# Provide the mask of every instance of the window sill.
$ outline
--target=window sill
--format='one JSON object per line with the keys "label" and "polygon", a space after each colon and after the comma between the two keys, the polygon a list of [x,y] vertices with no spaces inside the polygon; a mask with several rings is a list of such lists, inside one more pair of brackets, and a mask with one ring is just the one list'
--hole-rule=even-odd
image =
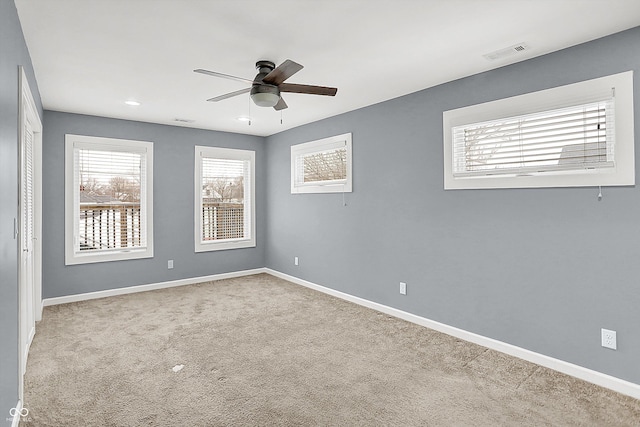
{"label": "window sill", "polygon": [[65,265],[77,265],[93,263],[118,261],[149,258],[153,258],[153,249],[131,249],[133,250],[104,253],[95,253],[67,254],[65,258]]}
{"label": "window sill", "polygon": [[196,253],[203,252],[209,252],[214,251],[236,249],[256,247],[255,239],[238,239],[234,240],[228,240],[211,242],[203,243],[200,242],[196,243],[195,251]]}

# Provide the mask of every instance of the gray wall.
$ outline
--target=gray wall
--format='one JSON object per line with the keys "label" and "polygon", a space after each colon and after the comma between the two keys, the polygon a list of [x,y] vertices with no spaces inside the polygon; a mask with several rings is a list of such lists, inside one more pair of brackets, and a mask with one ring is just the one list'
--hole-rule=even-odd
{"label": "gray wall", "polygon": [[[265,196],[264,139],[259,137],[160,125],[49,111],[45,111],[43,141],[43,297],[47,298],[230,272],[263,267],[265,242],[263,209]],[[93,136],[150,141],[154,143],[154,201],[153,212],[154,234],[154,257],[150,259],[119,261],[69,266],[64,264],[64,141],[66,133]],[[195,145],[212,146],[253,150],[256,152],[257,247],[251,248],[199,253],[194,253],[194,173]],[[174,259],[174,269],[167,270],[168,259]]]}
{"label": "gray wall", "polygon": [[19,150],[18,133],[18,120],[19,66],[24,66],[31,89],[41,115],[41,104],[31,62],[13,0],[0,0],[0,425],[11,424],[5,420],[9,417],[9,410],[15,406],[18,400],[18,266],[18,243],[13,234],[13,220],[18,217],[18,154]]}
{"label": "gray wall", "polygon": [[[538,58],[452,82],[403,97],[267,137],[267,267],[347,293],[640,384],[640,305],[638,248],[640,244],[640,190],[634,187],[603,189],[604,199],[598,202],[595,188],[443,191],[442,111],[634,69],[636,135],[640,129],[640,27]],[[342,194],[290,194],[290,145],[344,133],[353,132],[353,193],[346,195],[347,206],[342,206]],[[618,351],[600,347],[600,328],[617,330]],[[408,295],[399,295],[399,281],[408,283]],[[300,258],[300,266],[293,266],[294,255]]]}

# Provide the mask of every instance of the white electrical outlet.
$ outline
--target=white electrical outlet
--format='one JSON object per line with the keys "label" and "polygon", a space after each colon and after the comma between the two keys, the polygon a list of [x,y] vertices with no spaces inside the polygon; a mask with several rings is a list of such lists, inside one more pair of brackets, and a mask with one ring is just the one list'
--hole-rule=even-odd
{"label": "white electrical outlet", "polygon": [[400,294],[405,295],[407,294],[407,287],[406,283],[402,282],[400,282],[399,286],[399,290]]}
{"label": "white electrical outlet", "polygon": [[601,331],[602,347],[609,348],[615,350],[617,349],[617,342],[616,331],[604,329],[601,329]]}
{"label": "white electrical outlet", "polygon": [[169,269],[173,269],[174,267],[173,260],[168,260],[167,268]]}
{"label": "white electrical outlet", "polygon": [[299,260],[297,256],[295,257],[294,258],[294,265],[297,266],[299,265]]}

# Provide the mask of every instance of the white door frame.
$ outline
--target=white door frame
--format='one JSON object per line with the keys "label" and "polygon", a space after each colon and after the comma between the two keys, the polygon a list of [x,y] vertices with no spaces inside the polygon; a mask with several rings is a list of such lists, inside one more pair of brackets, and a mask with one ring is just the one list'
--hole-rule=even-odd
{"label": "white door frame", "polygon": [[[23,67],[19,67],[19,151],[20,155],[19,178],[19,231],[20,235],[19,244],[19,325],[19,400],[23,402],[24,378],[29,348],[35,332],[35,322],[40,320],[42,315],[42,296],[41,283],[42,245],[41,241],[42,221],[42,180],[41,176],[42,164],[42,124]],[[24,213],[25,206],[23,198],[25,169],[24,164],[27,129],[33,134],[32,143],[32,203],[33,209],[32,238],[30,242],[25,243],[24,234],[27,226]]]}

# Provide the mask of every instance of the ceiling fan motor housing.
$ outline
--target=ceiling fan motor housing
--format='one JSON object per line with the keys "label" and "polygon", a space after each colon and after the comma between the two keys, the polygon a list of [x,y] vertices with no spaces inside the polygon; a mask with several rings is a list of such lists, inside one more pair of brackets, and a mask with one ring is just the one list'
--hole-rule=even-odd
{"label": "ceiling fan motor housing", "polygon": [[250,93],[251,98],[255,104],[261,107],[274,107],[280,99],[280,89],[275,85],[268,84],[262,82],[263,78],[271,72],[276,67],[274,62],[264,60],[256,62],[256,69],[259,71],[254,80]]}
{"label": "ceiling fan motor housing", "polygon": [[260,74],[264,73],[265,75],[272,71],[275,67],[275,63],[271,61],[263,60],[261,60],[256,62],[256,68]]}

